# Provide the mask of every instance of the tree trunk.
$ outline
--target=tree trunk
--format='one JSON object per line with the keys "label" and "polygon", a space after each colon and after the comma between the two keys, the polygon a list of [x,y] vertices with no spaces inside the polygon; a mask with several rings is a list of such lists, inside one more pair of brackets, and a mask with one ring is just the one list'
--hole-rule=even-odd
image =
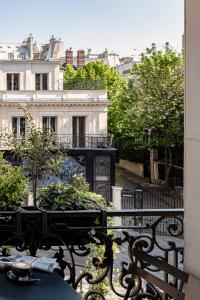
{"label": "tree trunk", "polygon": [[168,186],[169,182],[169,177],[172,166],[172,154],[171,147],[169,145],[165,145],[165,179],[167,183]]}
{"label": "tree trunk", "polygon": [[37,206],[36,203],[37,205],[37,178],[34,178],[32,181],[32,185],[33,195],[33,199],[34,207],[36,210]]}

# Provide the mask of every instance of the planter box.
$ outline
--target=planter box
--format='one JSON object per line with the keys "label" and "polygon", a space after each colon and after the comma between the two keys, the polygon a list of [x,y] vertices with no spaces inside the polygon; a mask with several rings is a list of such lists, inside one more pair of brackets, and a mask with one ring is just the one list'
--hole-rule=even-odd
{"label": "planter box", "polygon": [[15,211],[1,211],[0,214],[1,218],[0,227],[0,245],[10,245],[20,249],[18,250],[30,249],[32,255],[36,253],[37,249],[42,248],[46,249],[52,246],[73,245],[78,245],[81,241],[81,246],[92,241],[89,234],[92,228],[103,230],[107,225],[107,218],[104,212],[99,210],[79,211],[57,211],[35,210],[30,207],[25,207]]}

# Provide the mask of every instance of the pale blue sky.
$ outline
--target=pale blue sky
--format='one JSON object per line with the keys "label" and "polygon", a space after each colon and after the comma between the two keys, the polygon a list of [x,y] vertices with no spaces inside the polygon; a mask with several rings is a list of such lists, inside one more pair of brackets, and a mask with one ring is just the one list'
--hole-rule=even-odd
{"label": "pale blue sky", "polygon": [[85,49],[90,48],[94,51],[100,51],[107,47],[109,50],[113,50],[123,55],[131,54],[136,48],[138,53],[149,46],[154,42],[161,46],[168,40],[176,49],[180,49],[181,45],[181,37],[183,33],[184,0],[8,0],[0,0],[0,9],[1,13],[0,26],[0,42],[21,42],[30,32],[41,43],[48,41],[49,37],[53,34],[63,40],[65,44],[65,48],[72,47],[76,50],[77,48],[81,48]]}

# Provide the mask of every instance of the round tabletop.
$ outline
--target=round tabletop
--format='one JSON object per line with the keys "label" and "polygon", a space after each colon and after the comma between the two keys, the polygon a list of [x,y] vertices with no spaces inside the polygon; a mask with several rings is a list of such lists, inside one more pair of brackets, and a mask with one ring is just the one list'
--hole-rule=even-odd
{"label": "round tabletop", "polygon": [[7,278],[6,273],[2,272],[0,274],[0,300],[17,300],[15,299],[22,300],[81,300],[81,296],[55,272],[51,273],[37,272],[35,271],[33,272],[34,278],[38,278],[41,280],[35,282],[28,285],[21,284],[13,282]]}

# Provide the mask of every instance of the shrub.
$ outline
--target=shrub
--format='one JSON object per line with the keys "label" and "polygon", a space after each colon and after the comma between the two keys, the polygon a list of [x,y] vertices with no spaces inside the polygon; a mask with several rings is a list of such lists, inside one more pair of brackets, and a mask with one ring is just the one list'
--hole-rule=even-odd
{"label": "shrub", "polygon": [[27,194],[27,180],[22,171],[22,168],[17,166],[13,166],[3,161],[3,153],[0,153],[0,209],[9,209],[19,207],[25,199]]}
{"label": "shrub", "polygon": [[106,200],[102,196],[95,193],[89,191],[89,186],[84,177],[79,176],[75,176],[74,179],[73,184],[65,185],[61,183],[50,185],[46,188],[39,189],[39,206],[45,209],[53,210],[57,209],[72,210],[76,210],[99,209],[106,209]]}

